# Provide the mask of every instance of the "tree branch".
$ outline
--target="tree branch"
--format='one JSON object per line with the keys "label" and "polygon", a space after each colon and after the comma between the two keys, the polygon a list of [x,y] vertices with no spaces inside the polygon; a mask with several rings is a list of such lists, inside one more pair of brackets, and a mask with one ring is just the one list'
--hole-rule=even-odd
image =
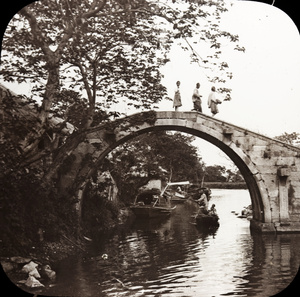
{"label": "tree branch", "polygon": [[[82,18],[86,19],[96,15],[97,13],[103,9],[107,2],[107,0],[103,0],[101,4],[99,4],[99,0],[94,0],[91,6],[90,10],[82,15]],[[98,7],[96,6],[99,5]]]}
{"label": "tree branch", "polygon": [[[73,34],[75,29],[77,25],[82,24],[83,20],[87,19],[94,16],[100,11],[103,9],[106,4],[107,0],[103,0],[101,4],[97,4],[100,2],[98,0],[94,0],[90,8],[87,12],[82,14],[78,16],[74,19],[74,23],[72,24],[69,22],[66,29],[64,34],[56,50],[56,51],[60,56],[62,52],[68,41]],[[99,5],[98,7],[96,6]]]}
{"label": "tree branch", "polygon": [[37,20],[33,13],[30,11],[28,7],[23,7],[25,8],[21,9],[19,13],[27,19],[30,25],[31,31],[33,36],[35,40],[41,48],[45,55],[49,56],[54,53],[50,50],[50,49],[48,44],[47,44],[45,36],[42,33],[37,23]]}

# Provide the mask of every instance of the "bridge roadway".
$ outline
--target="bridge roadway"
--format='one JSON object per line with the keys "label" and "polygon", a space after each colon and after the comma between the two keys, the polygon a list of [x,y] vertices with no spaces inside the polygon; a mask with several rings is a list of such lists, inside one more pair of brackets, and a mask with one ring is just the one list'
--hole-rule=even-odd
{"label": "bridge roadway", "polygon": [[157,112],[152,111],[131,115],[117,120],[110,130],[103,125],[91,129],[88,134],[89,144],[97,144],[97,149],[94,149],[95,167],[90,169],[89,175],[109,152],[119,145],[141,134],[156,130],[175,130],[188,133],[204,139],[221,149],[238,167],[246,182],[250,193],[254,215],[251,224],[251,228],[262,232],[300,232],[300,148],[284,143],[212,117],[195,112],[161,111]]}

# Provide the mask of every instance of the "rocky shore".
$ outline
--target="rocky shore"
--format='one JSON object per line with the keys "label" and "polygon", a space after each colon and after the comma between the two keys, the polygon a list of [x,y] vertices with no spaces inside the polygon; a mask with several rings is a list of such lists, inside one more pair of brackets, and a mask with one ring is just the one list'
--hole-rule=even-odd
{"label": "rocky shore", "polygon": [[51,282],[55,281],[56,275],[56,271],[52,270],[49,264],[45,265],[35,260],[30,258],[26,258],[18,256],[7,258],[1,261],[1,264],[4,271],[8,275],[13,271],[15,277],[19,276],[21,279],[16,282],[19,285],[23,285],[28,288],[40,288],[46,286],[42,283],[43,281],[47,282],[51,281]]}
{"label": "rocky shore", "polygon": [[[37,246],[33,246],[29,249],[24,249],[20,256],[16,251],[7,252],[7,249],[3,249],[0,259],[5,281],[5,277],[6,275],[11,282],[10,286],[13,290],[13,285],[22,290],[34,294],[40,293],[45,286],[55,286],[56,273],[55,269],[56,263],[65,258],[76,253],[85,252],[86,250],[86,246],[84,240],[75,240],[74,238],[62,237],[60,241],[56,242],[43,242]],[[10,254],[17,254],[14,256],[7,256]]]}
{"label": "rocky shore", "polygon": [[[22,246],[19,242],[15,242],[15,245],[10,244],[9,246],[5,245],[5,241],[0,238],[0,260],[3,271],[4,279],[8,277],[11,282],[11,286],[33,294],[38,294],[42,292],[45,287],[54,286],[57,273],[56,270],[57,263],[66,258],[73,255],[82,253],[87,254],[91,239],[85,236],[81,236],[77,237],[69,235],[61,234],[59,240],[51,242],[46,241],[42,239],[34,244]],[[126,224],[128,220],[132,219],[132,213],[127,209],[125,208],[120,210],[118,221],[112,228],[120,227]],[[18,294],[13,296],[19,296]]]}

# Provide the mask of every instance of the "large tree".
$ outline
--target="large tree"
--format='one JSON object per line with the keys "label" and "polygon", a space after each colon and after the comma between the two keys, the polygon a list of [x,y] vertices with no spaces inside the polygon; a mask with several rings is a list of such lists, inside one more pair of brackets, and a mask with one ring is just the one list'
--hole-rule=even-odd
{"label": "large tree", "polygon": [[[227,72],[227,64],[218,60],[221,50],[221,38],[227,38],[235,43],[238,37],[223,31],[219,28],[220,14],[226,10],[224,2],[220,0],[167,0],[161,1],[139,0],[44,0],[35,2],[19,11],[10,23],[5,33],[2,45],[0,76],[6,81],[29,82],[34,86],[33,93],[39,96],[42,104],[36,111],[37,117],[36,126],[25,133],[19,148],[19,166],[27,166],[44,158],[52,157],[52,164],[45,171],[45,177],[49,182],[80,143],[85,140],[85,130],[103,120],[110,120],[105,110],[114,102],[118,102],[121,98],[136,108],[150,108],[164,96],[165,89],[161,84],[160,66],[168,61],[168,52],[175,39],[182,40],[191,52],[192,59],[202,67],[208,67],[209,60],[214,64],[219,64],[220,70]],[[74,132],[70,137],[60,133],[65,127],[64,122],[53,127],[53,112],[68,121],[73,111],[79,111],[73,116]],[[204,42],[208,43],[211,52],[210,57],[202,57],[198,48]]]}
{"label": "large tree", "polygon": [[[196,45],[192,46],[188,39],[193,36],[197,36],[195,40],[208,42],[212,48],[211,57],[216,64],[215,58],[220,52],[220,38],[225,37],[237,42],[237,36],[220,30],[218,26],[220,14],[226,10],[223,1],[212,1],[200,0],[180,1],[114,0],[107,1],[85,0],[45,0],[35,2],[31,5],[24,8],[16,15],[10,23],[4,35],[3,46],[1,75],[6,81],[32,82],[42,98],[42,108],[40,112],[40,119],[45,122],[60,87],[78,87],[85,90],[88,98],[91,117],[96,99],[106,103],[117,100],[121,95],[137,107],[142,106],[150,108],[150,103],[156,102],[161,99],[165,89],[160,84],[159,66],[168,61],[167,54],[171,44],[175,38],[180,38],[186,41],[192,52],[192,58],[205,67],[208,60],[197,51]],[[219,61],[220,69],[227,68],[226,63]],[[87,125],[92,121],[88,118]]]}
{"label": "large tree", "polygon": [[[60,193],[58,185],[63,183],[52,178],[68,174],[67,169],[74,159],[73,153],[79,143],[85,141],[85,132],[92,126],[110,119],[106,109],[112,103],[122,99],[136,107],[152,108],[152,104],[162,99],[166,89],[161,85],[160,66],[168,61],[168,52],[175,39],[181,40],[191,52],[193,60],[203,67],[208,67],[210,61],[219,64],[220,70],[227,72],[227,65],[219,59],[220,51],[220,40],[225,37],[235,42],[237,37],[221,30],[219,26],[220,16],[226,9],[222,0],[168,0],[160,1],[138,0],[43,0],[35,2],[19,11],[9,23],[2,42],[0,77],[8,82],[30,83],[33,88],[32,93],[40,100],[40,105],[34,107],[33,101],[14,97],[10,92],[1,90],[0,142],[1,147],[0,162],[1,166],[0,179],[3,184],[1,197],[9,215],[11,208],[14,212],[12,216],[20,219],[19,226],[24,226],[27,221],[22,212],[26,209],[26,216],[36,219],[32,226],[38,227],[39,217],[44,217],[43,224],[48,226],[50,221],[60,229],[59,220],[63,225],[68,219],[62,216],[76,201],[67,189]],[[202,57],[198,42],[206,42],[211,50],[211,58]],[[56,199],[67,207],[57,211]],[[49,216],[44,216],[46,202]],[[67,121],[73,122],[74,127],[67,126]],[[26,187],[30,188],[26,195],[22,195]],[[66,122],[54,118],[53,114],[57,115]],[[74,221],[70,218],[68,222],[72,225]],[[12,221],[8,217],[7,224]]]}
{"label": "large tree", "polygon": [[225,182],[227,179],[225,175],[226,175],[226,169],[224,166],[216,165],[214,166],[207,166],[205,170],[205,181],[210,182]]}

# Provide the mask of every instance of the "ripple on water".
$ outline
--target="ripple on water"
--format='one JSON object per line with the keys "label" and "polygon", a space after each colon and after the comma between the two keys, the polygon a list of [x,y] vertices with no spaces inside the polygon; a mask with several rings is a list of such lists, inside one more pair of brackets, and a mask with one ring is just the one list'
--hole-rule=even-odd
{"label": "ripple on water", "polygon": [[[85,296],[125,296],[135,297],[139,296],[170,297],[248,296],[259,297],[271,296],[286,287],[296,274],[300,261],[300,235],[272,236],[251,235],[249,229],[249,221],[237,218],[231,211],[239,211],[250,203],[249,192],[242,190],[214,190],[210,203],[215,203],[220,217],[220,226],[214,234],[204,234],[193,225],[191,216],[194,211],[191,207],[178,206],[175,213],[167,220],[158,222],[135,224],[125,232],[117,233],[111,238],[104,239],[100,247],[95,246],[94,256],[85,260],[73,258],[63,263],[58,272],[56,287],[46,288],[45,295]],[[100,256],[105,252],[109,257],[106,262]]]}

